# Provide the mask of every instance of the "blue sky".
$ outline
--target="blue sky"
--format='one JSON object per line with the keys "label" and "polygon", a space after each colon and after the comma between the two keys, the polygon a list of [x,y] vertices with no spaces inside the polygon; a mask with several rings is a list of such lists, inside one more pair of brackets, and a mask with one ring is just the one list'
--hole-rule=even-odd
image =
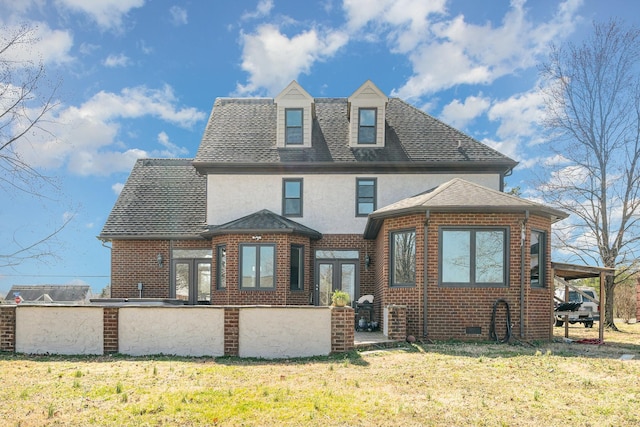
{"label": "blue sky", "polygon": [[640,18],[640,2],[629,0],[529,0],[388,0],[260,1],[70,0],[0,0],[0,35],[25,22],[34,27],[39,40],[30,49],[11,54],[44,62],[51,83],[60,82],[56,94],[57,107],[48,114],[46,131],[34,131],[15,148],[23,158],[57,184],[42,188],[46,197],[35,198],[0,188],[0,243],[5,253],[38,240],[69,220],[49,247],[58,257],[26,261],[14,267],[0,267],[0,290],[5,292],[14,284],[58,284],[87,282],[97,292],[109,283],[110,251],[96,239],[136,159],[143,157],[194,157],[215,97],[275,95],[295,78],[312,96],[347,97],[369,78],[387,95],[404,99],[520,162],[507,184],[521,187],[526,197],[534,169],[552,155],[537,124],[543,112],[537,66],[546,56],[550,42],[579,41],[590,31],[593,20],[603,21],[615,17],[635,26]]}

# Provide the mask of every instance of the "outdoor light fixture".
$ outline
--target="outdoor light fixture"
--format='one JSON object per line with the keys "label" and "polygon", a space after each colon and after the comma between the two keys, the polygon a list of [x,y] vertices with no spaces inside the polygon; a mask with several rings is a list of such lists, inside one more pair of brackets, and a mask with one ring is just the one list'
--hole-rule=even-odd
{"label": "outdoor light fixture", "polygon": [[365,266],[368,267],[371,265],[371,261],[372,261],[370,256],[368,253],[365,257]]}
{"label": "outdoor light fixture", "polygon": [[163,257],[161,253],[158,253],[157,257],[157,261],[158,267],[162,268],[163,266]]}

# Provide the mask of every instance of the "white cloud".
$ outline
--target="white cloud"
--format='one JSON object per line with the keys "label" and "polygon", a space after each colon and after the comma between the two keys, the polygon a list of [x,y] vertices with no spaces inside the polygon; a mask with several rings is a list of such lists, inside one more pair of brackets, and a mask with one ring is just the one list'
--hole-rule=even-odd
{"label": "white cloud", "polygon": [[112,185],[112,189],[117,196],[119,195],[124,187],[124,183],[116,183]]}
{"label": "white cloud", "polygon": [[443,108],[440,118],[446,123],[457,128],[463,128],[471,121],[485,112],[489,108],[490,104],[489,98],[478,96],[468,96],[463,103],[458,100],[454,100]]}
{"label": "white cloud", "polygon": [[257,32],[252,34],[243,34],[242,69],[249,73],[248,83],[244,85],[238,84],[236,90],[237,94],[244,95],[252,94],[263,88],[272,95],[283,89],[290,81],[295,79],[302,73],[309,73],[314,63],[331,57],[347,42],[348,38],[346,34],[340,31],[321,32],[315,29],[311,29],[290,37],[280,32],[279,28],[273,25],[267,24],[258,27]]}
{"label": "white cloud", "polygon": [[100,46],[98,45],[85,42],[84,42],[80,45],[79,50],[83,55],[89,55],[96,51],[100,49]]}
{"label": "white cloud", "polygon": [[493,121],[499,121],[500,124],[497,131],[497,135],[502,138],[511,137],[534,137],[532,144],[536,144],[542,142],[534,136],[541,134],[539,124],[543,116],[544,100],[542,92],[534,90],[529,92],[515,95],[503,101],[495,102],[488,113],[488,118]]}
{"label": "white cloud", "polygon": [[186,9],[173,5],[169,10],[171,17],[171,23],[176,26],[185,25],[188,23],[188,14]]}
{"label": "white cloud", "polygon": [[518,152],[519,142],[517,139],[510,139],[496,140],[489,138],[485,138],[480,141],[484,144],[515,160],[519,161],[519,156]]}
{"label": "white cloud", "polygon": [[495,27],[489,23],[482,25],[477,25],[466,22],[464,16],[460,15],[450,20],[440,20],[429,27],[429,34],[423,34],[422,40],[413,39],[417,43],[410,53],[405,47],[413,44],[403,44],[395,37],[395,48],[400,51],[409,53],[409,58],[413,68],[413,74],[403,86],[392,93],[406,99],[423,96],[461,84],[478,85],[491,83],[500,77],[535,65],[539,55],[547,50],[549,42],[571,32],[577,20],[576,11],[582,0],[568,0],[559,6],[557,12],[549,22],[536,25],[527,18],[523,0],[512,0],[509,11],[505,15],[501,24]]}
{"label": "white cloud", "polygon": [[[43,64],[54,64],[58,65],[71,62],[74,58],[70,55],[70,51],[73,45],[73,37],[69,31],[57,30],[53,30],[44,22],[31,21],[26,24],[29,29],[19,40],[2,53],[3,60],[17,68],[23,66],[29,66],[29,63],[37,63],[41,60]],[[21,26],[15,25],[8,25],[4,26],[0,25],[0,40],[11,40],[17,33],[22,31]]]}
{"label": "white cloud", "polygon": [[245,20],[261,18],[268,16],[273,8],[274,4],[273,5],[273,0],[259,0],[255,11],[249,12],[245,12],[240,19]]}
{"label": "white cloud", "polygon": [[374,2],[367,0],[345,0],[343,6],[347,19],[347,27],[351,33],[363,32],[362,39],[377,39],[376,34],[386,34],[387,39],[392,43],[394,51],[408,53],[418,45],[429,33],[430,17],[433,15],[437,17],[446,13],[446,0],[434,0],[430,1],[418,0],[381,0]]}
{"label": "white cloud", "polygon": [[103,61],[103,65],[109,68],[126,67],[131,64],[130,58],[121,53],[119,54],[111,54]]}
{"label": "white cloud", "polygon": [[[164,122],[187,128],[206,117],[204,113],[194,108],[177,106],[177,100],[169,86],[159,89],[149,89],[144,87],[126,88],[118,94],[101,91],[80,106],[58,106],[44,119],[48,121],[46,131],[35,131],[15,145],[24,160],[33,167],[51,169],[66,166],[71,173],[82,176],[95,175],[107,175],[117,172],[129,171],[133,164],[138,158],[149,157],[150,152],[137,148],[129,148],[120,138],[120,126],[126,120],[153,117]],[[159,156],[173,157],[185,150],[172,144],[166,139],[167,147],[173,147],[173,151],[168,149],[155,153]]]}
{"label": "white cloud", "polygon": [[142,7],[146,0],[56,0],[55,3],[59,6],[64,7],[73,11],[85,13],[103,29],[110,30],[121,30],[123,17],[132,9]]}
{"label": "white cloud", "polygon": [[166,149],[161,151],[160,156],[163,157],[178,157],[187,155],[190,151],[184,147],[180,147],[169,140],[169,137],[166,132],[162,131],[158,136],[158,142]]}
{"label": "white cloud", "polygon": [[169,84],[160,89],[150,89],[143,86],[123,89],[119,94],[101,91],[95,95],[79,108],[79,113],[84,117],[90,117],[103,121],[107,121],[117,118],[138,118],[144,116],[152,116],[162,120],[185,128],[189,128],[206,117],[204,113],[192,107],[178,108],[176,105],[178,100]]}

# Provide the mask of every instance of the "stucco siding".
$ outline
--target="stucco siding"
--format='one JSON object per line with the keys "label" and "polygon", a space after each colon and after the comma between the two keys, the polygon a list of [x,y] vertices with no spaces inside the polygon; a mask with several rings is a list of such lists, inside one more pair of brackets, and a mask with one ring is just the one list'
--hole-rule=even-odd
{"label": "stucco siding", "polygon": [[268,310],[257,308],[244,308],[240,310],[239,327],[239,357],[281,358],[294,357],[307,357],[316,355],[327,354],[331,353],[331,310],[326,308],[307,307],[301,308],[272,308]]}
{"label": "stucco siding", "polygon": [[303,178],[303,217],[292,219],[322,233],[333,234],[357,234],[363,232],[366,222],[366,217],[356,217],[356,177],[377,178],[377,209],[433,188],[456,177],[462,178],[499,191],[500,177],[495,174],[343,174],[257,175],[221,175],[209,174],[208,182],[207,222],[211,225],[220,225],[267,208],[277,214],[282,214],[282,178]]}
{"label": "stucco siding", "polygon": [[119,352],[124,354],[133,355],[163,354],[183,356],[224,356],[224,310],[210,307],[191,307],[183,306],[174,308],[162,307],[122,307],[119,312]]}
{"label": "stucco siding", "polygon": [[19,306],[16,310],[16,352],[41,354],[46,353],[72,355],[103,355],[103,311],[101,307],[55,306]]}

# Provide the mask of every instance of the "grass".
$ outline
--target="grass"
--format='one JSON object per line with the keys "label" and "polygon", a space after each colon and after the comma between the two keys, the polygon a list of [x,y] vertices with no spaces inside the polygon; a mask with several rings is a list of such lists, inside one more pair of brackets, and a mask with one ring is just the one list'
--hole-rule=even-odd
{"label": "grass", "polygon": [[[408,345],[397,349],[371,351],[319,358],[271,361],[230,358],[178,358],[172,357],[132,358],[123,356],[101,357],[67,357],[0,354],[0,418],[3,426],[91,425],[114,426],[180,425],[184,426],[299,425],[370,425],[391,426],[441,425],[474,426],[605,425],[632,426],[640,423],[640,324],[620,325],[623,332],[605,332],[606,344],[601,346],[563,343],[509,344],[443,342]],[[587,329],[577,324],[570,327],[570,338],[597,337],[597,329]],[[633,354],[636,358],[626,361],[619,360],[622,354]],[[554,328],[558,338],[564,334],[564,328]]]}

